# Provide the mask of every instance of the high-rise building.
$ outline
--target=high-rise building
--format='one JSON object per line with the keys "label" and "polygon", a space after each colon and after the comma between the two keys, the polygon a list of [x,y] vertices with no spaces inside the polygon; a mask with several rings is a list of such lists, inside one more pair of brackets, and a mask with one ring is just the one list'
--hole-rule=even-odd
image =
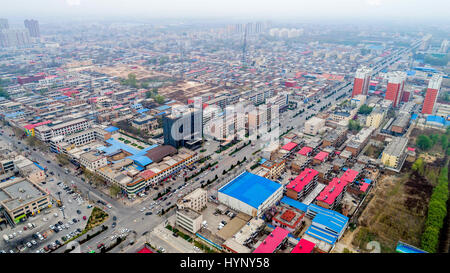
{"label": "high-rise building", "polygon": [[5,29],[9,29],[9,27],[8,20],[4,18],[0,18],[0,30]]}
{"label": "high-rise building", "polygon": [[358,69],[355,74],[354,84],[352,93],[352,97],[362,94],[363,95],[367,95],[368,93],[370,81],[371,69],[368,67],[363,66],[363,67],[358,68]]}
{"label": "high-rise building", "polygon": [[24,23],[25,27],[27,28],[29,32],[31,37],[36,37],[36,38],[40,37],[39,22],[36,20],[33,19],[29,20],[25,20]]}
{"label": "high-rise building", "polygon": [[443,78],[442,79],[442,75],[435,74],[429,81],[429,82],[425,97],[424,102],[422,109],[422,114],[433,114],[433,113],[435,109],[435,104],[438,96]]}
{"label": "high-rise building", "polygon": [[393,102],[392,103],[393,107],[397,107],[399,104],[402,98],[406,79],[406,73],[401,71],[397,71],[395,72],[391,72],[388,76],[388,82],[387,89],[385,97],[385,100],[389,100]]}
{"label": "high-rise building", "polygon": [[191,148],[195,146],[202,141],[203,134],[202,109],[190,108],[186,106],[179,106],[173,108],[171,114],[163,117],[163,124],[164,144],[173,146],[176,148],[183,146]]}
{"label": "high-rise building", "polygon": [[30,44],[30,37],[29,32],[25,29],[1,29],[0,32],[0,47],[8,47],[21,46]]}
{"label": "high-rise building", "polygon": [[442,53],[447,53],[449,41],[448,43],[448,40],[446,39],[445,38],[441,44],[440,49],[441,54]]}

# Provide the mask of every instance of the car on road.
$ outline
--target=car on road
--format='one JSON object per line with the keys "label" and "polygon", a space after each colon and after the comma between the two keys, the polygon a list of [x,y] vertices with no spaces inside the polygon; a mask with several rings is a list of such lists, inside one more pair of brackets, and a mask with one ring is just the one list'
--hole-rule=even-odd
{"label": "car on road", "polygon": [[104,243],[102,243],[98,245],[97,248],[99,249],[103,247],[104,247]]}
{"label": "car on road", "polygon": [[152,215],[152,212],[146,212],[145,215]]}
{"label": "car on road", "polygon": [[32,247],[32,243],[31,242],[27,242],[26,245],[29,249],[30,248]]}
{"label": "car on road", "polygon": [[116,227],[116,222],[113,222],[111,227],[113,228]]}
{"label": "car on road", "polygon": [[81,211],[79,210],[75,211],[78,213],[76,214],[81,214]]}
{"label": "car on road", "polygon": [[83,216],[83,220],[86,220],[87,219],[86,216]]}

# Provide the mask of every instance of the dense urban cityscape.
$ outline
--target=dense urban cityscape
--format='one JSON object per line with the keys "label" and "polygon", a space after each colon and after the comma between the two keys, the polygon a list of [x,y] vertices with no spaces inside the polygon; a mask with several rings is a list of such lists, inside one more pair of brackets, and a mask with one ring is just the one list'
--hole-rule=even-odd
{"label": "dense urban cityscape", "polygon": [[391,253],[448,253],[450,243],[448,209],[448,163],[450,130],[449,25],[408,27],[401,25],[291,23],[272,20],[206,20],[98,21],[54,22],[31,18],[11,19],[0,13],[0,61],[0,228],[2,253]]}

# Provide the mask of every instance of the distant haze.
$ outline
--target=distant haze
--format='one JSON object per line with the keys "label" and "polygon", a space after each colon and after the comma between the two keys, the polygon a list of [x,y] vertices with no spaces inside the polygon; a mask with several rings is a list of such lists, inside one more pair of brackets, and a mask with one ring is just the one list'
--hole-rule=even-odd
{"label": "distant haze", "polygon": [[141,18],[225,18],[236,18],[252,20],[257,19],[280,19],[284,20],[293,19],[312,19],[369,20],[373,21],[380,20],[436,21],[449,20],[450,1],[446,0],[1,0],[0,17],[21,19],[26,17],[51,20],[60,18],[81,17],[90,17],[94,20],[96,16],[106,18],[135,16]]}

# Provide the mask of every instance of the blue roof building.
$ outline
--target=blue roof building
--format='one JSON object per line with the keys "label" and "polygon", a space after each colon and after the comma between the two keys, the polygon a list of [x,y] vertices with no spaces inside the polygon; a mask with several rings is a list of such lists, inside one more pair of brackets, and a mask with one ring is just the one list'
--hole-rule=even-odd
{"label": "blue roof building", "polygon": [[305,233],[305,235],[309,236],[308,240],[320,241],[327,243],[330,249],[335,243],[343,234],[348,224],[349,218],[335,211],[324,208],[311,203],[308,207],[307,217],[308,216],[312,219],[312,223]]}
{"label": "blue roof building", "polygon": [[293,199],[285,196],[281,199],[281,203],[283,203],[297,209],[306,213],[308,210],[308,205],[307,205],[303,203]]}
{"label": "blue roof building", "polygon": [[112,126],[110,126],[104,129],[104,130],[110,133],[114,132],[115,131],[119,130],[119,128]]}
{"label": "blue roof building", "polygon": [[441,127],[445,127],[450,126],[450,121],[449,121],[444,118],[439,116],[429,115],[426,120],[426,124],[428,125]]}
{"label": "blue roof building", "polygon": [[229,207],[255,217],[261,215],[264,211],[266,209],[274,205],[282,198],[283,190],[282,185],[263,177],[248,172],[244,172],[218,190],[218,198],[219,202],[223,203]]}

